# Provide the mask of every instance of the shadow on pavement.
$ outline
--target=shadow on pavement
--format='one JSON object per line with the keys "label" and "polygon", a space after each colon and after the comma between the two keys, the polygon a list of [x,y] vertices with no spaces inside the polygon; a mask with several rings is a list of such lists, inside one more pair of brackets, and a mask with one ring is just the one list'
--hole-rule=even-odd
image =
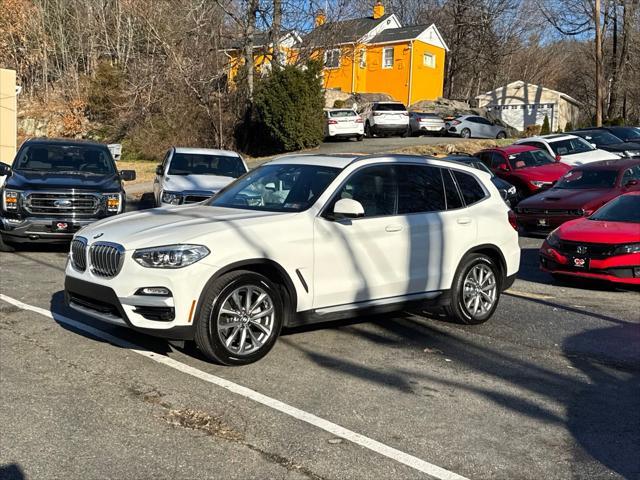
{"label": "shadow on pavement", "polygon": [[0,479],[5,480],[24,480],[27,478],[19,464],[14,463],[12,464],[0,465]]}

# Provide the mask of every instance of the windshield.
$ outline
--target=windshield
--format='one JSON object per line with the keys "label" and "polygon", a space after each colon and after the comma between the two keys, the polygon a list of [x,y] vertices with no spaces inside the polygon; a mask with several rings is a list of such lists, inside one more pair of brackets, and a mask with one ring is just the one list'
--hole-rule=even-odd
{"label": "windshield", "polygon": [[532,151],[527,151],[509,155],[509,160],[514,169],[518,169],[541,166],[545,165],[554,164],[557,162],[545,151],[541,150],[530,150]]}
{"label": "windshield", "polygon": [[352,110],[341,110],[337,111],[330,111],[328,115],[332,118],[336,118],[353,117],[357,116],[356,112]]}
{"label": "windshield", "polygon": [[189,175],[193,174],[200,175],[210,175],[237,178],[246,172],[243,162],[239,157],[220,155],[198,154],[174,153],[169,166],[168,175]]}
{"label": "windshield", "polygon": [[620,138],[624,139],[626,141],[640,141],[640,129],[632,127],[612,127],[611,130],[614,134]]}
{"label": "windshield", "polygon": [[299,212],[309,208],[341,170],[337,168],[309,165],[282,164],[280,165],[266,165],[258,168],[219,192],[208,204],[212,206],[280,212]]}
{"label": "windshield", "polygon": [[402,104],[396,103],[386,103],[381,104],[377,104],[374,109],[376,111],[406,111],[406,107]]}
{"label": "windshield", "polygon": [[571,189],[605,189],[614,187],[616,182],[617,172],[613,170],[590,170],[572,170],[559,180],[554,188]]}
{"label": "windshield", "polygon": [[623,143],[623,140],[608,132],[604,131],[590,131],[579,134],[580,136],[589,142],[594,144],[598,147],[602,145],[610,145]]}
{"label": "windshield", "polygon": [[483,171],[491,175],[492,179],[495,175],[485,164],[478,160],[479,161],[474,161],[468,162],[468,166],[469,165],[475,168]]}
{"label": "windshield", "polygon": [[115,171],[112,158],[107,148],[93,145],[33,144],[21,149],[13,167],[15,170],[22,171],[50,172],[75,174],[96,175],[113,175]]}
{"label": "windshield", "polygon": [[590,220],[608,221],[615,222],[623,222],[640,223],[640,195],[625,195],[619,197],[602,207],[589,217]]}
{"label": "windshield", "polygon": [[549,142],[550,147],[556,155],[569,155],[583,153],[594,150],[594,147],[581,138],[578,137],[554,142]]}

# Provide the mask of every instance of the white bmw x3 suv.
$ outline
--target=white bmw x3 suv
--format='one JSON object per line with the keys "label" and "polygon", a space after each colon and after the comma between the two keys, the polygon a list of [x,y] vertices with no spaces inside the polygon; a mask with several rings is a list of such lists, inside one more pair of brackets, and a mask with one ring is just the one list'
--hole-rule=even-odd
{"label": "white bmw x3 suv", "polygon": [[251,363],[264,356],[273,346],[282,328],[349,317],[357,314],[400,310],[414,306],[443,308],[450,317],[471,325],[487,321],[496,310],[501,292],[512,284],[520,263],[520,251],[512,214],[486,173],[463,165],[419,156],[341,156],[295,155],[276,159],[244,175],[205,203],[129,213],[85,227],[73,238],[65,281],[65,300],[73,309],[103,321],[170,339],[193,339],[207,358],[227,365]]}

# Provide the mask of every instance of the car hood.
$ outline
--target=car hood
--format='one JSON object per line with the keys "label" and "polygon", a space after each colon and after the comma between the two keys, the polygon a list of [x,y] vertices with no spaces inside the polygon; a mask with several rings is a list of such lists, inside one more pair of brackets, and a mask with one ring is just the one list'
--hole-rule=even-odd
{"label": "car hood", "polygon": [[555,163],[553,164],[543,165],[535,167],[531,167],[514,170],[514,174],[528,180],[534,180],[555,182],[566,173],[570,170],[570,167],[562,163]]}
{"label": "car hood", "polygon": [[223,188],[236,179],[232,177],[209,175],[168,175],[163,182],[163,189],[166,191],[182,192],[189,191],[216,192]]}
{"label": "car hood", "polygon": [[620,156],[613,153],[598,149],[596,149],[591,151],[561,156],[561,161],[569,165],[580,165],[598,161],[609,160],[616,160],[620,158]]}
{"label": "car hood", "polygon": [[640,224],[636,223],[599,221],[586,218],[581,218],[564,224],[559,228],[558,233],[562,240],[577,242],[608,244],[618,244],[635,243],[640,242]]}
{"label": "car hood", "polygon": [[216,207],[204,205],[194,205],[152,209],[139,212],[133,212],[112,217],[94,223],[82,229],[78,234],[88,239],[90,244],[95,240],[118,243],[124,246],[126,250],[163,245],[192,242],[212,234],[219,230],[231,228],[237,230],[256,224],[273,221],[274,217],[280,218],[294,214]]}
{"label": "car hood", "polygon": [[69,190],[71,189],[104,192],[120,190],[120,183],[119,178],[116,174],[108,175],[96,175],[79,173],[72,173],[38,172],[19,170],[14,170],[11,176],[7,177],[6,182],[6,188],[21,190]]}
{"label": "car hood", "polygon": [[616,196],[617,192],[611,189],[567,189],[554,188],[528,198],[519,203],[517,207],[526,208],[563,209],[578,209],[583,208],[594,202],[598,203],[598,206],[603,203]]}

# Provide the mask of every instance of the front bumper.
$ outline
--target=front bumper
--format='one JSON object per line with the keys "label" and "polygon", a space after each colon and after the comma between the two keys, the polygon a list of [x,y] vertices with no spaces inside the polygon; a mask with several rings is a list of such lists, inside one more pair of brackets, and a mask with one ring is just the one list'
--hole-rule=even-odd
{"label": "front bumper", "polygon": [[[83,227],[104,218],[105,217],[87,218],[34,217],[22,218],[24,219],[0,217],[0,232],[5,239],[15,243],[46,243],[69,242],[75,233]],[[62,232],[55,232],[53,229],[54,222],[60,222],[69,224],[69,230]]]}
{"label": "front bumper", "polygon": [[[65,273],[65,298],[68,305],[73,309],[83,314],[104,322],[132,329],[159,337],[171,339],[193,339],[193,325],[198,315],[200,298],[206,284],[218,268],[201,261],[182,269],[158,269],[142,267],[132,259],[132,251],[126,251],[121,270],[115,277],[107,278],[98,276],[93,273],[90,266],[83,272],[77,271],[69,261]],[[164,287],[170,292],[167,296],[141,295],[139,290],[146,287]]]}
{"label": "front bumper", "polygon": [[549,273],[558,274],[594,280],[606,281],[618,284],[635,285],[640,285],[640,254],[633,254],[613,256],[603,259],[594,258],[585,260],[588,263],[586,267],[577,267],[571,264],[572,259],[551,247],[545,241],[540,251],[540,266],[541,270]]}

